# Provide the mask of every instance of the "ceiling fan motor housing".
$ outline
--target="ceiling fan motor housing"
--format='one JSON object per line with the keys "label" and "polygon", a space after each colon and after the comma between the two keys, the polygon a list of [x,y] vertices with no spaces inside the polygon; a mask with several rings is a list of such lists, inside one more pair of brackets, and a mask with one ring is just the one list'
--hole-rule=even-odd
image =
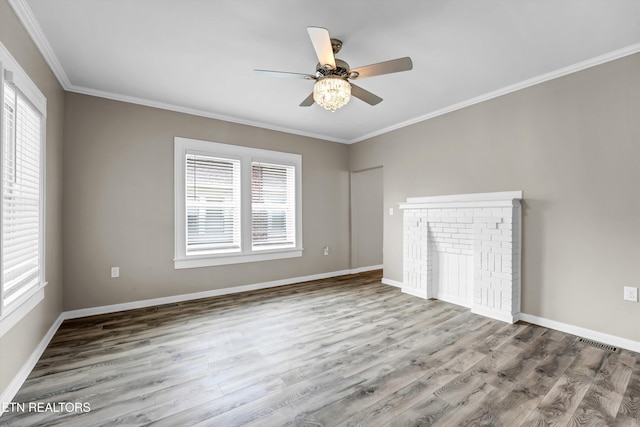
{"label": "ceiling fan motor housing", "polygon": [[[322,106],[333,111],[345,105],[352,95],[370,105],[376,105],[382,102],[381,98],[352,83],[351,80],[362,78],[411,70],[413,66],[411,59],[406,57],[368,65],[351,70],[348,63],[335,57],[342,47],[342,41],[330,38],[328,30],[324,28],[311,26],[306,28],[308,32],[319,62],[316,66],[315,74],[296,73],[264,70],[253,70],[259,74],[280,77],[287,77],[299,79],[314,80],[314,91],[299,106],[307,107],[317,103]],[[335,97],[331,98],[330,94],[336,93],[342,96],[341,100]]]}
{"label": "ceiling fan motor housing", "polygon": [[330,76],[336,76],[344,78],[349,78],[349,64],[342,60],[336,58],[335,60],[336,66],[335,70],[325,65],[318,63],[316,67],[316,77],[319,78]]}

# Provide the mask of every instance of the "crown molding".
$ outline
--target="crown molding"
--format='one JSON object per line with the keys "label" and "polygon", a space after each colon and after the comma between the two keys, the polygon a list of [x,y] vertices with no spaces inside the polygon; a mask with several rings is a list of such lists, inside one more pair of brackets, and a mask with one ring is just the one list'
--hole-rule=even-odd
{"label": "crown molding", "polygon": [[312,138],[319,139],[326,141],[349,144],[349,140],[337,138],[331,136],[302,131],[301,130],[273,125],[269,124],[211,112],[204,110],[195,109],[178,105],[129,96],[110,92],[96,90],[89,88],[71,85],[66,90],[70,92],[108,99],[123,102],[156,108],[181,113],[219,120],[244,125]]}
{"label": "crown molding", "polygon": [[15,12],[21,22],[43,56],[45,60],[64,89],[69,90],[71,84],[64,70],[53,49],[32,12],[26,0],[7,0]]}
{"label": "crown molding", "polygon": [[505,87],[443,108],[369,133],[352,139],[346,139],[302,131],[298,129],[272,125],[178,105],[160,102],[76,86],[71,83],[53,49],[37,21],[26,0],[7,0],[15,12],[62,86],[64,90],[77,93],[141,105],[240,124],[338,143],[351,144],[363,141],[378,136],[489,100],[583,70],[640,52],[640,43],[623,48],[540,75]]}
{"label": "crown molding", "polygon": [[353,139],[348,142],[349,144],[366,140],[399,129],[477,104],[486,101],[555,79],[628,56],[640,52],[640,43],[620,49],[565,67],[508,86],[449,106],[435,111],[370,133]]}
{"label": "crown molding", "polygon": [[145,99],[73,85],[68,77],[26,0],[8,0],[22,24],[58,80],[64,90],[77,93],[156,108],[229,122],[271,130],[339,143],[348,144],[350,141],[325,135],[301,131],[297,129],[282,127],[215,113],[208,111],[195,109],[182,106]]}

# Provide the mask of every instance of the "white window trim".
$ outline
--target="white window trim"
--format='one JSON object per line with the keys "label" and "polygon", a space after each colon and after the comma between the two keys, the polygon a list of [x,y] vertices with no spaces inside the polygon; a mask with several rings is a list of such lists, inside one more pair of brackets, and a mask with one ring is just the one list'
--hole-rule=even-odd
{"label": "white window trim", "polygon": [[[46,170],[46,98],[2,43],[0,43],[0,100],[4,100],[4,85],[5,77],[9,76],[14,84],[42,115],[41,126],[41,142],[40,177],[41,181],[40,210],[41,225],[40,246],[40,274],[39,285],[31,289],[8,307],[3,308],[1,303],[2,293],[2,286],[0,282],[0,338],[4,335],[44,299],[44,289],[47,284],[45,277],[46,264],[45,259],[45,243],[46,229],[45,212],[46,200],[45,196],[46,190],[45,180]],[[4,108],[0,108],[0,130],[2,125],[2,117]]]}
{"label": "white window trim", "polygon": [[[303,249],[302,242],[302,156],[297,154],[273,151],[192,139],[179,137],[174,137],[174,243],[174,269],[180,269],[263,261],[297,257],[302,256]],[[241,249],[240,253],[228,254],[186,255],[185,156],[187,152],[191,153],[195,152],[215,157],[235,158],[241,160]],[[251,251],[251,165],[253,161],[289,165],[296,167],[295,180],[296,214],[296,246],[292,248],[268,250]]]}

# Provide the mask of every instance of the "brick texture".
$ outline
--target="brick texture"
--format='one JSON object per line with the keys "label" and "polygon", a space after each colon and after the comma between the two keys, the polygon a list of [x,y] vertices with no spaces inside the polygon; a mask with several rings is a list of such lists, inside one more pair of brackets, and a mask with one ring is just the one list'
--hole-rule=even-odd
{"label": "brick texture", "polygon": [[508,321],[520,312],[520,230],[521,212],[519,200],[511,200],[504,206],[481,207],[475,205],[483,202],[476,202],[473,207],[403,207],[403,286],[412,293],[427,298],[436,298],[437,291],[431,277],[433,269],[433,259],[436,253],[446,253],[473,256],[474,273],[473,278],[473,300],[469,302],[472,310],[497,318]]}

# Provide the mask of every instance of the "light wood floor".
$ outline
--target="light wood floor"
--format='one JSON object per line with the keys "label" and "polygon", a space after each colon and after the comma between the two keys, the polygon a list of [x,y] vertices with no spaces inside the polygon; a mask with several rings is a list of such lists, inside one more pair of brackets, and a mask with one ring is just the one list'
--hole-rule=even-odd
{"label": "light wood floor", "polygon": [[524,323],[511,325],[472,314],[466,309],[436,300],[427,301],[400,293],[398,289],[381,284],[379,271],[266,290],[188,302],[167,310],[143,309],[64,322],[13,402],[77,402],[91,405],[89,413],[9,412],[0,418],[0,425],[17,426],[53,425],[102,426],[118,425],[199,426],[419,426],[426,425],[521,426],[640,426],[640,354],[627,351],[612,353],[577,342],[573,336]]}

